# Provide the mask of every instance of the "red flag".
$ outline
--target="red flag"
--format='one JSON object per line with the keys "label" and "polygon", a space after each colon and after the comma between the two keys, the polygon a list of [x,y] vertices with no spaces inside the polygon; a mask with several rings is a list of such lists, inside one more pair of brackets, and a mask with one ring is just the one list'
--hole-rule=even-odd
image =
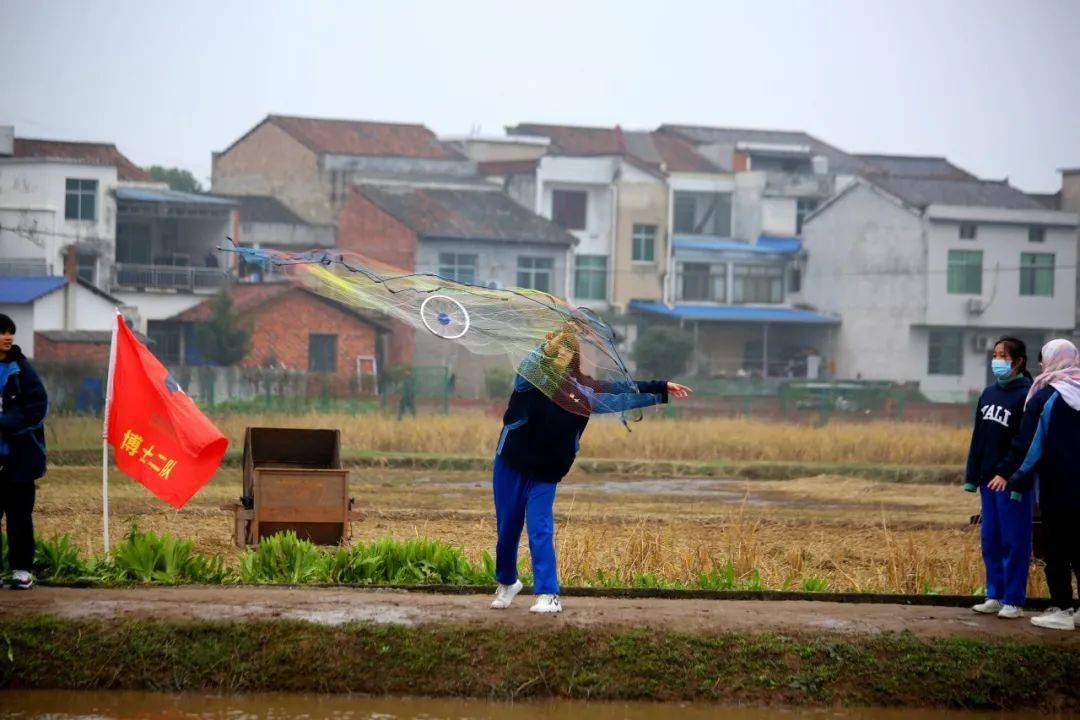
{"label": "red flag", "polygon": [[109,405],[107,411],[107,439],[113,450],[117,466],[160,498],[177,508],[181,507],[209,480],[220,465],[228,444],[226,437],[213,425],[179,386],[168,371],[133,334],[118,313],[109,381]]}

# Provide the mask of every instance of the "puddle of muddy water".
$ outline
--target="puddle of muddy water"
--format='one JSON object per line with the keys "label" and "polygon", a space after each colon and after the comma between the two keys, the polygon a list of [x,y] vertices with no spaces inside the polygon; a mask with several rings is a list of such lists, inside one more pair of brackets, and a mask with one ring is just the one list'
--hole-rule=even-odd
{"label": "puddle of muddy water", "polygon": [[[743,481],[728,479],[698,478],[687,478],[665,479],[650,479],[603,480],[599,481],[574,483],[569,490],[586,493],[660,495],[686,497],[700,497],[723,502],[761,506],[777,504],[778,501],[766,499],[753,495],[748,495]],[[489,484],[481,482],[432,482],[440,488],[487,489]]]}
{"label": "puddle of muddy water", "polygon": [[687,720],[718,718],[729,720],[918,720],[971,719],[1047,720],[1079,717],[1030,712],[988,713],[919,709],[846,709],[810,710],[795,708],[746,708],[700,704],[555,701],[504,703],[477,700],[382,697],[359,697],[343,695],[279,694],[214,695],[198,693],[165,694],[123,691],[94,692],[78,691],[8,691],[0,691],[0,720],[90,720],[178,719],[191,720],[244,720],[260,718],[279,720],[591,720],[659,720],[674,717]]}

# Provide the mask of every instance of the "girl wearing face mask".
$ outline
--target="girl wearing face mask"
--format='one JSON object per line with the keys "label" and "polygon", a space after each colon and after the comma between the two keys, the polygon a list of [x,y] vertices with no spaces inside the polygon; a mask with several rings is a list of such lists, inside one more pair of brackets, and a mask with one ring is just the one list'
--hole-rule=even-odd
{"label": "girl wearing face mask", "polygon": [[1009,494],[992,489],[991,483],[999,477],[1011,475],[1021,464],[1027,448],[1013,447],[1013,442],[1020,430],[1025,401],[1033,381],[1027,371],[1027,350],[1022,340],[1005,336],[995,344],[990,367],[996,380],[982,392],[976,407],[975,422],[969,453],[963,490],[980,493],[982,514],[981,543],[986,572],[986,601],[973,607],[974,611],[1009,619],[1021,617],[1025,600],[1032,541],[1032,493],[1027,493],[1017,501],[1011,501]]}

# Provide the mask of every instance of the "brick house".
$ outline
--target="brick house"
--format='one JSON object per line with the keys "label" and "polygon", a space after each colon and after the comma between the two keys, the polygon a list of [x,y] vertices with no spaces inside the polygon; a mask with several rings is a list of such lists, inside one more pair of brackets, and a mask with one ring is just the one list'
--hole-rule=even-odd
{"label": "brick house", "polygon": [[[251,349],[240,365],[244,367],[276,367],[335,375],[345,379],[358,373],[358,359],[374,359],[378,368],[383,368],[388,358],[386,336],[389,329],[385,321],[341,305],[288,282],[268,282],[255,284],[237,284],[229,288],[234,310],[242,323],[251,330]],[[164,342],[159,338],[156,353],[163,362],[193,366],[207,364],[197,348],[195,326],[208,320],[211,314],[210,302],[206,301],[175,316],[171,322],[172,333]]]}
{"label": "brick house", "polygon": [[212,155],[212,187],[215,192],[243,195],[269,195],[277,198],[307,222],[318,224],[333,224],[347,190],[355,179],[404,174],[436,175],[466,177],[475,173],[475,166],[438,140],[433,132],[423,125],[269,115],[224,150]]}

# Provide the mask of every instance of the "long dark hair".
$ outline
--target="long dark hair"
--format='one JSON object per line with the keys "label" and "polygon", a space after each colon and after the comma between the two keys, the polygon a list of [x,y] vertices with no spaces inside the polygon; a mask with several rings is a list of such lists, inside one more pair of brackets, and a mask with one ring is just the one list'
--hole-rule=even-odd
{"label": "long dark hair", "polygon": [[1025,342],[1017,338],[1009,336],[1003,336],[996,341],[994,347],[998,345],[1004,345],[1006,351],[1014,361],[1019,358],[1021,362],[1019,366],[1019,374],[1031,379],[1033,378],[1027,368],[1028,356]]}

